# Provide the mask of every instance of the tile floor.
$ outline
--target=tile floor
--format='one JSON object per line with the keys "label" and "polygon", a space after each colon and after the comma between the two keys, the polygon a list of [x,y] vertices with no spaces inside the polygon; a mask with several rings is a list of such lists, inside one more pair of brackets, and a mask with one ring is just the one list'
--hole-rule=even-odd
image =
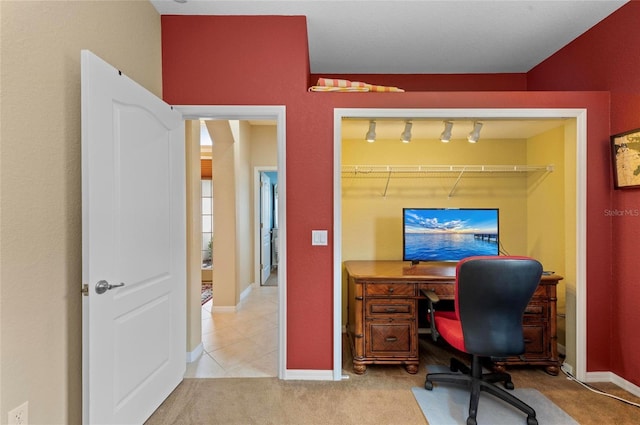
{"label": "tile floor", "polygon": [[258,377],[277,377],[278,351],[277,327],[278,323],[278,287],[253,285],[251,291],[239,304],[235,313],[223,312],[212,312],[213,307],[211,299],[202,306],[202,339],[204,351],[200,358],[187,365],[186,378]]}

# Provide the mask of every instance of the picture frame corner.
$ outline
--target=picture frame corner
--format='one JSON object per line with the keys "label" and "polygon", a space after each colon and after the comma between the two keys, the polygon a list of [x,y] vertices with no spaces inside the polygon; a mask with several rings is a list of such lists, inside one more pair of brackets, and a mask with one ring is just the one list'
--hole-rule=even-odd
{"label": "picture frame corner", "polygon": [[[640,188],[640,128],[635,129],[611,135],[610,140],[611,151],[613,170],[613,175],[614,189],[636,189]],[[633,147],[629,147],[630,144],[637,145]]]}

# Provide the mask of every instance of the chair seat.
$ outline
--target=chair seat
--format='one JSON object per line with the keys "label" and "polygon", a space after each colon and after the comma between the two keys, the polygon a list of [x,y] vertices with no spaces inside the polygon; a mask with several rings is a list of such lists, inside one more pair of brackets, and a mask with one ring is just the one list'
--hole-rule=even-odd
{"label": "chair seat", "polygon": [[455,312],[436,312],[435,317],[435,321],[436,327],[439,333],[451,346],[460,351],[465,352],[465,348],[461,322],[455,318]]}
{"label": "chair seat", "polygon": [[446,318],[452,320],[457,320],[457,317],[455,311],[436,311],[435,314],[436,317],[441,317]]}
{"label": "chair seat", "polygon": [[432,338],[436,341],[439,335],[456,350],[471,355],[471,368],[452,357],[450,368],[451,373],[428,373],[425,382],[425,389],[433,390],[435,382],[458,384],[470,389],[469,413],[466,425],[477,425],[477,414],[481,392],[486,392],[508,403],[527,415],[527,425],[537,425],[536,413],[533,408],[498,386],[495,382],[503,382],[505,388],[510,389],[514,387],[509,373],[483,373],[481,358],[507,354],[520,354],[524,352],[524,334],[522,323],[524,311],[539,283],[543,266],[536,260],[526,257],[492,256],[467,257],[456,266],[455,299],[455,311],[438,311],[433,305],[439,301],[426,294],[429,305],[429,316],[433,319]]}

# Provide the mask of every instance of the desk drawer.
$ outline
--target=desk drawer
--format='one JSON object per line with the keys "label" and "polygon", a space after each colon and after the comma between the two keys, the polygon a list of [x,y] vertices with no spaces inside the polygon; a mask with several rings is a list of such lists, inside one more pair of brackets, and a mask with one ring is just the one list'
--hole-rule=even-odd
{"label": "desk drawer", "polygon": [[415,315],[416,300],[399,299],[369,298],[365,302],[365,317],[370,318],[398,317],[413,318]]}
{"label": "desk drawer", "polygon": [[430,283],[419,283],[419,290],[433,291],[437,294],[439,298],[444,299],[449,299],[451,300],[455,298],[455,287],[453,282],[444,282],[434,283],[428,282]]}
{"label": "desk drawer", "polygon": [[524,318],[525,320],[529,319],[533,319],[542,320],[546,317],[546,313],[547,305],[543,303],[530,302],[525,309],[524,314]]}
{"label": "desk drawer", "polygon": [[525,351],[524,355],[526,359],[531,360],[538,358],[547,358],[549,355],[548,349],[545,345],[545,326],[523,326],[523,331],[525,343]]}
{"label": "desk drawer", "polygon": [[415,284],[393,283],[367,283],[365,287],[365,296],[386,296],[390,297],[399,296],[405,297],[410,296],[415,296]]}
{"label": "desk drawer", "polygon": [[365,349],[365,356],[387,357],[404,356],[417,356],[417,352],[416,343],[413,336],[415,332],[415,327],[412,322],[405,322],[389,323],[373,321],[367,322],[367,343]]}

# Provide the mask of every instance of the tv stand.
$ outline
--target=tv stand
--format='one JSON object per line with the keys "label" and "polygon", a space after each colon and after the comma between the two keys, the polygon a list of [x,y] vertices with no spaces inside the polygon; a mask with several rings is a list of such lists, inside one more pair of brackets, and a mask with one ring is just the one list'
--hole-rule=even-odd
{"label": "tv stand", "polygon": [[[457,262],[429,262],[416,265],[410,262],[396,261],[346,261],[345,265],[348,279],[348,309],[347,332],[352,347],[354,373],[363,374],[369,364],[403,364],[409,374],[417,374],[419,363],[418,340],[418,300],[423,299],[422,290],[434,291],[440,299],[450,300],[454,299],[454,285]],[[496,370],[504,370],[507,365],[524,365],[545,366],[547,373],[557,376],[560,364],[557,349],[556,304],[556,285],[563,277],[553,274],[542,276],[541,281],[525,311],[523,321],[526,352],[521,356],[515,356],[493,364]]]}

